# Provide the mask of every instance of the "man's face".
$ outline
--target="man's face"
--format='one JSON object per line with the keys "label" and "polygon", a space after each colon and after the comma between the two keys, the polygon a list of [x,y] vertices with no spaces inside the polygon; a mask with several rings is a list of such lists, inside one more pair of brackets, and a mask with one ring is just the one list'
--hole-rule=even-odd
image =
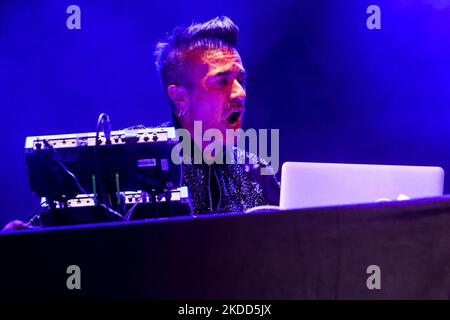
{"label": "man's face", "polygon": [[190,76],[191,87],[188,90],[190,101],[190,105],[187,111],[187,116],[181,119],[181,124],[193,134],[193,129],[194,121],[202,121],[202,125],[203,131],[213,128],[220,130],[224,138],[226,137],[226,129],[240,130],[245,109],[245,103],[246,93],[245,88],[246,74],[240,56],[236,50],[209,50],[195,62],[192,62]]}

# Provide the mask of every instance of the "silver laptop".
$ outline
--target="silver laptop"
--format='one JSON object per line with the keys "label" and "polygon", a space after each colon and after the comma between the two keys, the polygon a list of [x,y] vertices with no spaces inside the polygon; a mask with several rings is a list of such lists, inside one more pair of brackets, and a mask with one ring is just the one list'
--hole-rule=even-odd
{"label": "silver laptop", "polygon": [[305,208],[385,201],[392,201],[439,196],[443,195],[444,175],[444,170],[439,167],[409,166],[375,165],[345,164],[290,162],[285,162],[282,167],[280,209]]}

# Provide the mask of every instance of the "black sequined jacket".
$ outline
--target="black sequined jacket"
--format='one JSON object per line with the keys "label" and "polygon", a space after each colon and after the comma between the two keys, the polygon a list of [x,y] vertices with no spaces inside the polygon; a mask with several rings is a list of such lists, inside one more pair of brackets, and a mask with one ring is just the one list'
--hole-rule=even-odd
{"label": "black sequined jacket", "polygon": [[[182,175],[183,179],[182,184],[188,187],[192,200],[194,214],[213,213],[238,212],[243,212],[254,207],[268,205],[279,206],[280,186],[274,173],[270,166],[263,160],[254,155],[234,147],[233,151],[234,155],[232,164],[218,164],[214,163],[210,165],[205,163],[199,164],[182,164]],[[160,126],[161,127],[173,126],[179,128],[179,124],[172,120]],[[263,167],[273,174],[267,175],[261,175],[261,169]]]}

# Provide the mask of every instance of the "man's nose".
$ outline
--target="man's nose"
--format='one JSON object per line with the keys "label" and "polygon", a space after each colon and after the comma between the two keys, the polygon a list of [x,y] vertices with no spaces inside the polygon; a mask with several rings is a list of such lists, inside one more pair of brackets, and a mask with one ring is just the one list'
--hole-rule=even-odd
{"label": "man's nose", "polygon": [[235,79],[233,83],[231,95],[231,100],[239,100],[242,104],[245,102],[246,94],[245,88],[241,84],[240,82]]}

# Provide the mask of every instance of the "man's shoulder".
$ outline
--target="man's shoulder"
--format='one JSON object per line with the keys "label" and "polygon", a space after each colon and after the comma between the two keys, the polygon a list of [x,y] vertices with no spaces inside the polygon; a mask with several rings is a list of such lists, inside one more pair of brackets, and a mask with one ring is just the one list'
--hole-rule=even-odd
{"label": "man's shoulder", "polygon": [[277,179],[276,174],[269,162],[267,160],[247,151],[238,148],[234,148],[236,159],[240,159],[241,161],[245,161],[245,170],[250,178],[256,183],[260,185],[264,198],[267,200],[268,204],[277,205],[279,204],[280,190],[280,184]]}
{"label": "man's shoulder", "polygon": [[264,159],[254,154],[242,149],[235,147],[233,147],[233,153],[237,162],[237,163],[241,163],[258,165],[264,167],[270,167],[270,165],[267,160]]}

